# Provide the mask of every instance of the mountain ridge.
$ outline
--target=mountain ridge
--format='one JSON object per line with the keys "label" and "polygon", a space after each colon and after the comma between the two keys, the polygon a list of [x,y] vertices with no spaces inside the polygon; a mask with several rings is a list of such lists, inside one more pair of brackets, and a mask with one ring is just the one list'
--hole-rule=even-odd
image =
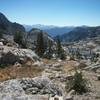
{"label": "mountain ridge", "polygon": [[13,34],[17,31],[25,32],[25,28],[20,24],[15,22],[14,23],[8,20],[6,16],[4,14],[0,13],[0,31],[2,31],[2,33],[7,34]]}
{"label": "mountain ridge", "polygon": [[75,28],[74,26],[61,26],[47,25],[37,24],[35,25],[23,25],[27,32],[28,31],[29,31],[33,28],[37,28],[43,30],[48,33],[51,37],[56,37],[54,36],[65,34],[63,33],[69,32]]}
{"label": "mountain ridge", "polygon": [[77,27],[73,30],[68,33],[66,33],[60,36],[61,40],[64,42],[72,42],[82,40],[89,38],[97,37],[100,36],[100,26],[92,27],[86,26],[88,27]]}

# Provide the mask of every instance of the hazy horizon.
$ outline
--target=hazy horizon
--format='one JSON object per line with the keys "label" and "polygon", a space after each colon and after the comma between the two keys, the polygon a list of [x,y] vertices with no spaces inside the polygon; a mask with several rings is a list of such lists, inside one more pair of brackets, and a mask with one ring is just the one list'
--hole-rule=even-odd
{"label": "hazy horizon", "polygon": [[4,14],[10,21],[15,22],[22,24],[29,25],[34,25],[39,24],[46,25],[63,26],[84,26],[82,25],[89,26],[100,26],[100,15],[99,11],[100,7],[100,0],[1,0],[0,3],[0,12]]}

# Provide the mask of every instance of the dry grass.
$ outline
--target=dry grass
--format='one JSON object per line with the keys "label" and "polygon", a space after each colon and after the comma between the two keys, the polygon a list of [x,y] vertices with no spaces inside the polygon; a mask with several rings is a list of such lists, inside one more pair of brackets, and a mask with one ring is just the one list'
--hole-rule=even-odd
{"label": "dry grass", "polygon": [[48,60],[50,59],[43,59],[41,60],[45,63],[43,64],[53,64],[57,62],[57,60],[52,59]]}
{"label": "dry grass", "polygon": [[25,65],[24,67],[24,65],[22,66],[17,67],[19,66],[9,66],[2,69],[1,67],[0,70],[0,81],[4,81],[5,80],[17,78],[30,77],[30,78],[41,75],[41,74],[43,70],[44,69],[39,68],[41,67],[33,66],[29,66]]}
{"label": "dry grass", "polygon": [[[4,81],[5,80],[18,78],[29,77],[31,78],[36,76],[40,76],[44,70],[42,67],[37,66],[33,66],[31,61],[27,61],[27,62],[24,63],[26,64],[19,66],[9,66],[4,68],[0,68],[0,81]],[[67,73],[71,71],[75,68],[75,63],[77,62],[73,61],[65,61],[59,62],[56,60],[51,59],[53,60],[51,60],[45,59],[41,60],[45,63],[43,64],[51,64],[60,63],[62,66],[62,71],[65,73]]]}
{"label": "dry grass", "polygon": [[63,67],[64,65],[63,71],[66,73],[68,73],[74,70],[75,68],[76,61],[68,61],[65,63],[64,63]]}
{"label": "dry grass", "polygon": [[[19,78],[28,77],[32,78],[33,77],[40,76],[42,73],[44,69],[38,66],[33,66],[32,64],[33,62],[29,60],[26,62],[25,63],[25,64],[19,66],[11,65],[6,67],[5,65],[4,68],[0,68],[0,81],[3,81],[11,79]],[[46,60],[43,60],[45,64],[53,62],[49,60],[44,59]]]}
{"label": "dry grass", "polygon": [[71,61],[65,61],[67,60],[63,61],[59,62],[59,61],[53,59],[49,60],[47,59],[43,59],[43,62],[46,64],[51,64],[60,63],[62,65],[61,69],[62,67],[62,72],[67,73],[65,74],[72,72],[72,74],[75,69],[76,67],[77,69],[77,63],[76,65],[77,61],[69,60]]}
{"label": "dry grass", "polygon": [[51,64],[60,63],[62,66],[63,71],[62,69],[62,71],[66,73],[67,73],[75,69],[75,67],[76,61],[71,60],[69,61],[63,61],[59,62],[56,60],[50,59],[52,60],[44,59],[43,58],[43,62],[46,64]]}

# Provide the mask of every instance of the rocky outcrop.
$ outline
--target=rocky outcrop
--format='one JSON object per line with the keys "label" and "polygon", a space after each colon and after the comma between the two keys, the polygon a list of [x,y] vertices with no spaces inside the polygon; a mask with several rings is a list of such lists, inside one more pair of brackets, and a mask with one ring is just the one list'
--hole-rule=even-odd
{"label": "rocky outcrop", "polygon": [[58,85],[53,83],[48,77],[44,76],[42,77],[36,77],[32,79],[22,79],[20,82],[22,87],[25,91],[26,93],[31,94],[42,94],[40,95],[47,94],[51,94],[53,96],[57,95],[61,96],[62,95],[62,91],[61,90],[58,86]]}
{"label": "rocky outcrop", "polygon": [[13,64],[17,62],[23,62],[28,59],[31,59],[33,61],[38,61],[39,59],[39,57],[34,53],[35,52],[29,49],[21,49],[12,47],[2,46],[0,48],[0,64]]}
{"label": "rocky outcrop", "polygon": [[16,79],[5,81],[1,83],[0,84],[0,100],[24,100],[28,99],[26,100],[47,100],[49,99],[51,94],[54,95],[61,95],[62,93],[58,86],[53,83],[49,78],[45,77],[37,77],[33,78],[30,78]]}
{"label": "rocky outcrop", "polygon": [[2,54],[0,60],[0,64],[6,64],[4,65],[11,64],[15,64],[15,63],[20,61],[20,59],[18,58],[19,57],[15,55],[11,52],[7,52],[6,54]]}
{"label": "rocky outcrop", "polygon": [[48,34],[46,32],[39,30],[41,29],[34,28],[33,29],[29,31],[28,36],[29,40],[30,38],[32,42],[32,40],[37,41],[37,36],[42,32],[45,42],[46,41],[48,37]]}
{"label": "rocky outcrop", "polygon": [[29,46],[35,48],[37,41],[37,39],[38,35],[42,33],[43,35],[43,40],[46,48],[48,45],[48,41],[51,41],[52,44],[50,45],[54,45],[55,43],[53,39],[48,35],[49,34],[39,29],[35,28],[34,28],[27,33],[29,35],[27,36],[28,44]]}

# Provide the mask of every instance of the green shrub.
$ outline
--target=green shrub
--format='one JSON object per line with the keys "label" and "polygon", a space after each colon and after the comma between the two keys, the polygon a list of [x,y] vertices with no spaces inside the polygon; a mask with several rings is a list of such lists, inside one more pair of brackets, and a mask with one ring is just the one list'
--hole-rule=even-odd
{"label": "green shrub", "polygon": [[1,30],[0,32],[0,38],[4,37],[3,36],[3,34]]}
{"label": "green shrub", "polygon": [[83,78],[82,72],[75,71],[75,73],[72,79],[71,80],[67,80],[66,85],[66,89],[67,91],[74,90],[75,90],[76,93],[81,94],[82,94],[88,91],[87,85],[87,81]]}
{"label": "green shrub", "polygon": [[96,63],[98,60],[99,54],[95,54],[95,52],[91,57],[90,59],[92,63]]}
{"label": "green shrub", "polygon": [[75,59],[74,55],[72,55],[70,56],[70,60],[76,61],[75,60]]}
{"label": "green shrub", "polygon": [[81,62],[78,66],[79,69],[82,69],[86,67],[87,65],[83,62]]}
{"label": "green shrub", "polygon": [[9,66],[10,65],[4,64],[0,64],[0,68],[4,68]]}
{"label": "green shrub", "polygon": [[79,50],[77,50],[76,53],[76,57],[77,59],[81,59],[82,57],[82,56]]}

